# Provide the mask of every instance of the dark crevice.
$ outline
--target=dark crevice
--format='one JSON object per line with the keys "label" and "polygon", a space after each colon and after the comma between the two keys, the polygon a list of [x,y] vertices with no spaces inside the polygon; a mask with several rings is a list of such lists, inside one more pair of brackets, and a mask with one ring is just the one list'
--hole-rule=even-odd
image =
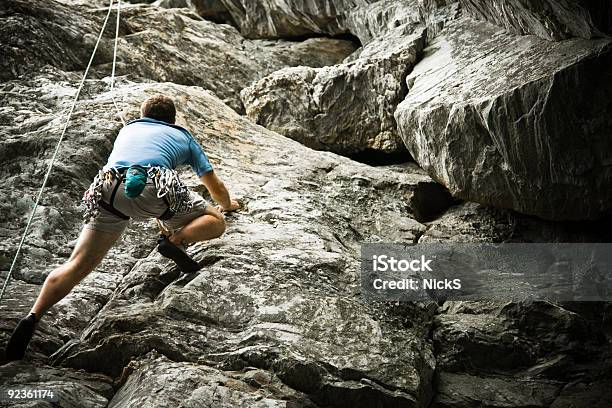
{"label": "dark crevice", "polygon": [[421,183],[417,184],[413,194],[409,202],[409,206],[417,221],[422,222],[427,222],[437,218],[447,210],[451,206],[460,203],[457,199],[453,198],[449,191],[442,185],[435,183]]}
{"label": "dark crevice", "polygon": [[359,152],[347,155],[345,156],[355,161],[373,166],[381,166],[397,164],[403,164],[411,162],[414,162],[410,154],[407,149],[389,153],[369,148]]}
{"label": "dark crevice", "polygon": [[362,47],[362,43],[358,37],[350,33],[344,33],[332,35],[321,33],[312,33],[310,34],[306,34],[287,37],[278,38],[278,40],[281,40],[293,42],[301,42],[305,41],[309,39],[318,38],[324,38],[342,40],[350,41],[354,44],[356,48]]}
{"label": "dark crevice", "polygon": [[235,27],[233,28],[239,29],[238,25],[229,13],[219,13],[221,14],[203,16],[201,15],[200,17],[205,20],[218,24],[225,24]]}

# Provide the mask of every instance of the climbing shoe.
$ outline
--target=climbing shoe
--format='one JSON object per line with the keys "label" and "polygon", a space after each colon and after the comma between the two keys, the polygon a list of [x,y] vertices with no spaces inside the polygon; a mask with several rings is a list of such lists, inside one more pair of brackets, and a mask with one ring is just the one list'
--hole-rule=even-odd
{"label": "climbing shoe", "polygon": [[158,245],[158,252],[163,256],[173,260],[184,273],[190,273],[195,272],[201,269],[200,265],[196,262],[182,249],[174,244],[164,235],[160,235],[157,241]]}
{"label": "climbing shoe", "polygon": [[37,322],[36,317],[34,313],[30,313],[27,317],[21,319],[11,336],[6,347],[5,358],[8,361],[22,360],[29,343],[34,333]]}

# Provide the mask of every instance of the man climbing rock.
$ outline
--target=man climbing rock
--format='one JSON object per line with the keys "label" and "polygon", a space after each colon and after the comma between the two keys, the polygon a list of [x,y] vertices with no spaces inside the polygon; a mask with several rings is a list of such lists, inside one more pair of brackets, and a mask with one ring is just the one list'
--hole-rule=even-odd
{"label": "man climbing rock", "polygon": [[[197,271],[200,266],[187,255],[184,244],[208,240],[221,236],[225,230],[225,222],[222,213],[238,209],[238,203],[231,198],[223,182],[218,178],[201,147],[187,130],[175,124],[176,109],[172,99],[161,94],[146,99],[141,106],[141,118],[128,123],[119,133],[107,163],[85,193],[83,200],[87,208],[86,221],[77,243],[68,261],[49,274],[29,315],[20,321],[7,344],[5,358],[10,361],[22,359],[38,322],[47,310],[63,298],[98,265],[128,225],[130,219],[142,220],[155,217],[163,233],[158,240],[158,250],[162,255],[172,259],[185,273]],[[188,163],[200,179],[218,205],[217,209],[211,206],[199,195],[188,190],[178,177],[175,167]]]}

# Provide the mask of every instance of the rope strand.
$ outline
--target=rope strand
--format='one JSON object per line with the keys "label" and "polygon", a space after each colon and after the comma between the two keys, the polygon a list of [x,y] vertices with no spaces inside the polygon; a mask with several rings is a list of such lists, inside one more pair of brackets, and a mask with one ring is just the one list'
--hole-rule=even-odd
{"label": "rope strand", "polygon": [[[0,303],[1,303],[6,289],[8,285],[20,254],[42,196],[44,190],[46,186],[54,164],[59,152],[60,147],[66,133],[69,123],[82,89],[84,85],[102,37],[107,25],[111,13],[114,0],[110,0],[109,8],[92,53],[79,86],[73,100],[61,133],[50,162],[41,187],[36,198],[33,209],[30,215],[8,273],[0,293]],[[111,97],[114,85],[115,67],[117,40],[119,29],[119,14],[120,0],[117,12],[117,23],[114,54],[113,59],[113,65],[111,77]],[[123,123],[123,120],[113,97],[113,102]]]}
{"label": "rope strand", "polygon": [[[117,11],[117,15],[115,35],[114,44],[113,57],[111,78],[110,91],[113,104],[121,121],[124,127],[126,123],[123,117],[115,99],[114,92],[113,93],[114,87],[115,73],[118,42],[119,34],[120,16],[121,0],[118,0]],[[112,0],[111,3],[112,6]]]}

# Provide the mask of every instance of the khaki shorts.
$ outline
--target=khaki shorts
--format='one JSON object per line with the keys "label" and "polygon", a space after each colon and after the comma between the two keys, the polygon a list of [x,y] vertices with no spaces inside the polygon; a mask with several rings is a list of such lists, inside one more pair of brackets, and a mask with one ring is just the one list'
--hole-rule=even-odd
{"label": "khaki shorts", "polygon": [[[157,197],[157,190],[153,183],[149,180],[141,195],[135,198],[125,196],[123,183],[118,187],[113,203],[114,208],[133,219],[139,221],[159,217],[169,208],[163,199]],[[190,192],[192,205],[191,209],[185,212],[175,214],[168,220],[159,220],[164,228],[171,231],[179,229],[193,220],[205,214],[208,207],[208,202],[195,192]],[[99,206],[99,213],[96,217],[92,218],[85,224],[84,228],[105,232],[121,234],[129,224],[129,220],[125,220],[103,208]],[[117,182],[112,182],[102,188],[102,198],[105,202],[110,203],[110,197]]]}

